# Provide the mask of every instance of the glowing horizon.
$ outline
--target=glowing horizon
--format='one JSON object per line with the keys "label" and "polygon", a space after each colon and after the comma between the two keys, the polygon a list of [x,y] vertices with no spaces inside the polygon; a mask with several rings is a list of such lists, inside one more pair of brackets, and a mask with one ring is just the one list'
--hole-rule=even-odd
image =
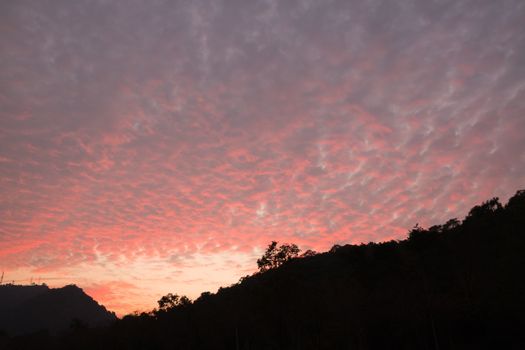
{"label": "glowing horizon", "polygon": [[116,314],[151,310],[161,296],[171,292],[195,298],[205,291],[213,292],[256,270],[256,260],[270,241],[297,243],[302,250],[326,251],[335,244],[401,239],[416,222],[425,227],[464,217],[472,206],[497,195],[504,202],[525,184],[525,22],[525,5],[519,1],[386,2],[366,1],[334,1],[322,4],[308,1],[201,2],[132,1],[90,2],[12,2],[0,4],[0,269],[6,272],[4,281],[40,279],[53,287],[75,283]]}

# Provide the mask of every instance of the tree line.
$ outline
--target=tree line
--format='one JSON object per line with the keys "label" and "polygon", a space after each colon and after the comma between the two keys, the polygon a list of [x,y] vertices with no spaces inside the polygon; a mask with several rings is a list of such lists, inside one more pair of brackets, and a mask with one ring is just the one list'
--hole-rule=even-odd
{"label": "tree line", "polygon": [[425,228],[415,225],[404,240],[356,245],[334,246],[329,252],[319,253],[308,251],[302,254],[296,245],[271,242],[262,257],[257,260],[258,272],[214,293],[205,292],[193,302],[184,296],[169,294],[160,299],[158,308],[148,313],[128,315],[106,328],[76,328],[57,338],[44,335],[13,339],[4,337],[4,342],[13,348],[23,349],[38,342],[39,348],[114,349],[416,349],[464,349],[525,348],[525,281],[522,277],[525,259],[525,191],[521,189],[504,205],[494,198],[474,207],[463,220],[452,219],[443,224]]}

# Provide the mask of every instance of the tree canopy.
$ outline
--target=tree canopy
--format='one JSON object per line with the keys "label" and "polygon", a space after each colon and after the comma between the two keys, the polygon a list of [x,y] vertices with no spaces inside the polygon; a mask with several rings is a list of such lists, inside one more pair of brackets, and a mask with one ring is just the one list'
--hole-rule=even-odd
{"label": "tree canopy", "polygon": [[164,296],[157,302],[159,306],[159,311],[167,311],[172,310],[178,307],[185,306],[191,304],[191,300],[188,297],[184,296],[180,296],[176,294],[168,293],[168,294]]}
{"label": "tree canopy", "polygon": [[492,199],[474,208],[464,220],[453,219],[427,229],[417,225],[410,230],[408,239],[356,245],[336,245],[329,252],[300,254],[295,244],[278,245],[276,241],[270,243],[262,257],[257,262],[260,271],[214,293],[205,292],[193,302],[176,294],[168,294],[159,300],[159,311],[127,316],[110,327],[102,329],[72,327],[69,333],[54,339],[46,334],[15,337],[0,333],[0,348],[17,349],[227,349],[305,349],[525,349],[525,318],[525,280],[521,277],[525,263],[525,191],[520,191],[504,206]]}
{"label": "tree canopy", "polygon": [[277,247],[278,242],[272,241],[268,246],[265,252],[261,258],[257,260],[257,264],[260,272],[263,272],[280,266],[286,262],[298,257],[300,250],[296,244],[289,244],[285,243]]}

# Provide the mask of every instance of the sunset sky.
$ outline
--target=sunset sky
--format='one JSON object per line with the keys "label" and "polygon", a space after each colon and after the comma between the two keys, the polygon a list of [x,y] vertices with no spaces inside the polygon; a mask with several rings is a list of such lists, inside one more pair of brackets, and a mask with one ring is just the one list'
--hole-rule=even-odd
{"label": "sunset sky", "polygon": [[520,0],[382,1],[254,1],[137,1],[1,1],[0,5],[0,269],[5,272],[4,282],[43,282],[56,287],[73,282],[117,314],[153,309],[161,296],[171,292],[197,298],[203,290],[213,292],[256,270],[256,260],[271,240],[298,244],[300,248],[324,251],[336,244],[402,239],[417,222],[424,227],[466,215],[472,206],[497,195],[504,202],[525,184],[525,2]]}

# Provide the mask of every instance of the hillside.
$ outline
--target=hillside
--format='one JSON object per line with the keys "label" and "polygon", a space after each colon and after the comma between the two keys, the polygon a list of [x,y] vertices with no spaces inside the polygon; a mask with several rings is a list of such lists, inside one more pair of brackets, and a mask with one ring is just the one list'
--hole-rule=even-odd
{"label": "hillside", "polygon": [[69,329],[74,322],[78,325],[106,325],[115,320],[116,316],[107,310],[76,286],[70,285],[60,288],[50,288],[44,285],[32,285],[26,286],[9,284],[0,286],[0,329],[10,335],[19,335],[44,330],[55,333]]}
{"label": "hillside", "polygon": [[91,349],[357,349],[525,349],[525,282],[522,276],[525,263],[525,191],[520,191],[504,206],[495,198],[473,208],[463,221],[453,219],[442,225],[424,229],[416,225],[405,240],[357,245],[334,246],[330,251],[294,259],[275,268],[243,278],[239,283],[219,290],[216,294],[204,293],[194,303],[182,298],[169,299],[175,302],[153,312],[127,316],[107,329],[79,329],[57,339],[37,339],[41,347]]}

